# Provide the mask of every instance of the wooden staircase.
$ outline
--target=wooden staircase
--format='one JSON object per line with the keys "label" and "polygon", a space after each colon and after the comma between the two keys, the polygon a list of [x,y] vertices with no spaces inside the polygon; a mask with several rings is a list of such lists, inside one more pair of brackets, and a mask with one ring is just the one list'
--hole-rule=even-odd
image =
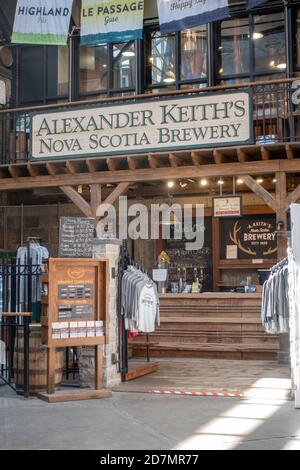
{"label": "wooden staircase", "polygon": [[[259,297],[253,298],[252,302],[247,301],[240,297],[235,298],[212,299],[191,298],[186,301],[176,301],[176,295],[173,299],[169,298],[161,300],[161,324],[155,333],[150,335],[152,357],[175,357],[248,360],[265,360],[270,361],[277,360],[277,354],[280,348],[278,335],[266,334],[261,325],[261,301]],[[145,346],[141,342],[141,337],[132,342],[133,354],[138,357],[145,356]]]}

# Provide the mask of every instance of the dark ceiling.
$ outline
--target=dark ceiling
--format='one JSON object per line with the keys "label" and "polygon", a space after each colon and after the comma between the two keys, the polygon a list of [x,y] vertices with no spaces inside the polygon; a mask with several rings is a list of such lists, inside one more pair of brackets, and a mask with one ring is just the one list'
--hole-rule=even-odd
{"label": "dark ceiling", "polygon": [[2,43],[10,42],[10,37],[11,37],[14,19],[15,9],[16,8],[17,0],[0,0],[0,39]]}

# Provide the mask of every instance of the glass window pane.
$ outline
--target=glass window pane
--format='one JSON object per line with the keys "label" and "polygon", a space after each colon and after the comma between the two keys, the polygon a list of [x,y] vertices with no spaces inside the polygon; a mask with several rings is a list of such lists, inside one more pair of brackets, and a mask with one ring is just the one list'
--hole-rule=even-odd
{"label": "glass window pane", "polygon": [[206,78],[207,72],[207,42],[206,25],[181,32],[181,80],[185,80],[197,78]]}
{"label": "glass window pane", "polygon": [[248,18],[239,18],[222,22],[220,29],[220,37],[218,49],[219,61],[218,60],[219,65],[218,74],[221,77],[225,75],[234,75],[244,73],[249,73],[249,22]]}
{"label": "glass window pane", "polygon": [[113,44],[113,86],[115,89],[130,88],[136,88],[136,58],[135,45],[132,41],[131,43]]}
{"label": "glass window pane", "polygon": [[175,72],[175,35],[161,36],[159,32],[155,32],[150,35],[146,60],[146,64],[147,80],[148,84],[167,84],[174,83],[176,79]]}
{"label": "glass window pane", "polygon": [[299,67],[300,67],[300,10],[297,10],[296,25],[296,66]]}
{"label": "glass window pane", "polygon": [[106,45],[100,45],[102,46],[90,47],[84,47],[86,46],[80,48],[80,93],[95,92],[107,89],[108,83],[108,49]]}
{"label": "glass window pane", "polygon": [[271,70],[281,72],[286,69],[285,33],[284,30],[284,18],[283,13],[275,13],[267,15],[254,15],[254,31],[253,35],[255,66],[255,72],[259,72]]}
{"label": "glass window pane", "polygon": [[58,96],[68,96],[69,92],[68,87],[69,89],[69,53],[68,46],[59,46],[58,49]]}

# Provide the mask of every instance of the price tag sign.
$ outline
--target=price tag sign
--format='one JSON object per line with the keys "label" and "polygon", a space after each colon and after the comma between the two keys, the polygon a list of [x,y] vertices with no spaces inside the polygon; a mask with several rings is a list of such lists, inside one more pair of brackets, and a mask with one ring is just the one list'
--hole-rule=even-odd
{"label": "price tag sign", "polygon": [[154,269],[153,272],[153,280],[157,282],[165,282],[167,279],[167,274],[168,270],[166,269]]}

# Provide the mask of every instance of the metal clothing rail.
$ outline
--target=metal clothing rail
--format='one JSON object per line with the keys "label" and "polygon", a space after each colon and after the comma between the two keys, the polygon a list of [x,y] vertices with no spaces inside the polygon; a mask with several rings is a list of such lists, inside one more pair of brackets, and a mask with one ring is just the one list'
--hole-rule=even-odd
{"label": "metal clothing rail", "polygon": [[[120,258],[119,262],[118,279],[118,296],[119,338],[119,371],[122,375],[127,374],[129,370],[128,345],[128,332],[125,327],[125,319],[122,313],[122,281],[124,273],[128,266],[134,266],[142,272],[148,275],[147,271],[140,265],[133,260],[130,256],[128,250],[126,241],[123,241],[121,248]],[[147,345],[146,349],[147,353],[147,362],[150,363],[150,353],[149,334],[146,334],[147,341]]]}

